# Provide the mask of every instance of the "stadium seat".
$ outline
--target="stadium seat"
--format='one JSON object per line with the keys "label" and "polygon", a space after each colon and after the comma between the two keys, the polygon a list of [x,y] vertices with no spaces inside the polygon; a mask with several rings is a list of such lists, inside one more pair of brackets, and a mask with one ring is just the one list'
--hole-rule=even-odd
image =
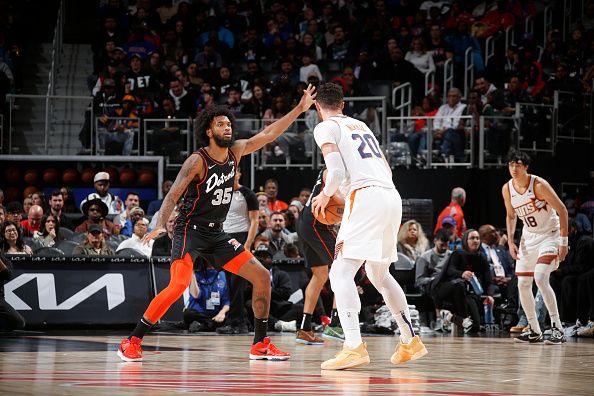
{"label": "stadium seat", "polygon": [[24,243],[30,247],[34,252],[38,249],[43,248],[44,246],[41,241],[32,237],[23,237],[23,239]]}
{"label": "stadium seat", "polygon": [[74,233],[67,239],[70,241],[72,241],[78,244],[79,243],[85,240],[86,236],[86,233]]}
{"label": "stadium seat", "polygon": [[73,231],[67,228],[63,227],[61,227],[59,231],[59,235],[64,239],[70,239],[70,238],[74,233]]}
{"label": "stadium seat", "polygon": [[39,256],[53,257],[60,256],[64,256],[65,254],[63,251],[57,248],[53,247],[42,247],[35,250],[34,251],[34,255]]}
{"label": "stadium seat", "polygon": [[73,249],[79,244],[71,240],[62,240],[57,243],[54,247],[62,251],[66,256],[71,256],[73,253]]}
{"label": "stadium seat", "polygon": [[133,257],[146,257],[145,255],[134,249],[130,248],[126,248],[116,252],[117,257],[118,256]]}

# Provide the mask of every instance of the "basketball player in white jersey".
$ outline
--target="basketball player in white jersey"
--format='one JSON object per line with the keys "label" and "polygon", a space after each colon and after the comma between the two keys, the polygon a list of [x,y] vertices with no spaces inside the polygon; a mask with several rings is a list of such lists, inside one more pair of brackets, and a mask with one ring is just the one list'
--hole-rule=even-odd
{"label": "basketball player in white jersey", "polygon": [[[525,153],[513,149],[508,156],[508,166],[512,179],[502,187],[502,192],[507,212],[506,223],[507,227],[509,252],[516,261],[516,271],[520,300],[529,322],[529,329],[516,338],[517,342],[537,343],[543,341],[543,335],[536,314],[534,296],[532,292],[533,277],[541,293],[552,322],[552,334],[545,344],[561,344],[565,342],[563,328],[560,318],[555,294],[549,282],[550,273],[555,270],[568,253],[568,214],[565,206],[547,181],[537,176],[527,173],[531,158]],[[513,237],[518,216],[524,223],[519,247],[515,245]]]}
{"label": "basketball player in white jersey", "polygon": [[401,334],[398,346],[391,358],[392,363],[399,364],[425,356],[427,350],[412,328],[407,301],[403,290],[389,272],[390,264],[397,260],[397,237],[402,215],[401,199],[392,180],[391,170],[371,130],[362,122],[343,115],[342,110],[344,106],[342,88],[334,83],[327,83],[319,87],[316,100],[316,108],[322,122],[315,127],[314,135],[317,145],[321,148],[328,171],[322,192],[312,200],[312,210],[316,216],[323,216],[326,206],[345,178],[349,186],[341,226],[336,241],[335,257],[329,275],[345,339],[343,349],[333,358],[322,363],[321,368],[327,370],[339,370],[364,365],[370,361],[365,345],[362,341],[359,326],[359,313],[361,305],[354,278],[361,265],[365,262],[367,277],[383,296],[385,302],[397,321]]}

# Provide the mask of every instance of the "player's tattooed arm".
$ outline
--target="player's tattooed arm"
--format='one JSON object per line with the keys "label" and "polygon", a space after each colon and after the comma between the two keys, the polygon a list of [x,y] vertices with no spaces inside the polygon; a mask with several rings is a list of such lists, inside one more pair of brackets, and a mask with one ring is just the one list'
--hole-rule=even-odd
{"label": "player's tattooed arm", "polygon": [[198,154],[192,154],[183,164],[169,192],[165,197],[159,212],[159,218],[157,222],[156,228],[164,228],[165,225],[180,198],[191,181],[197,176],[202,177],[204,174],[204,159]]}

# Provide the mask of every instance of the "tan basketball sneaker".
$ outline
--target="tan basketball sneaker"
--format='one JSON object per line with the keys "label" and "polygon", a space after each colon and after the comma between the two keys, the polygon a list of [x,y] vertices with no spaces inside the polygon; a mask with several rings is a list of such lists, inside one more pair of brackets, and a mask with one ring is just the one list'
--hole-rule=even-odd
{"label": "tan basketball sneaker", "polygon": [[408,344],[404,344],[400,341],[394,354],[392,355],[391,360],[392,363],[397,365],[402,364],[409,361],[418,359],[422,357],[428,353],[424,345],[420,339],[418,335],[415,335]]}
{"label": "tan basketball sneaker", "polygon": [[296,342],[299,343],[309,345],[322,345],[325,343],[324,342],[320,337],[316,336],[313,330],[307,331],[301,329],[297,331],[296,338]]}
{"label": "tan basketball sneaker", "polygon": [[357,367],[371,363],[366,347],[366,343],[362,342],[357,348],[352,349],[345,346],[334,358],[326,361],[321,364],[321,369],[326,370],[339,370]]}
{"label": "tan basketball sneaker", "polygon": [[527,326],[518,325],[511,327],[509,331],[511,332],[509,333],[522,333],[527,330]]}

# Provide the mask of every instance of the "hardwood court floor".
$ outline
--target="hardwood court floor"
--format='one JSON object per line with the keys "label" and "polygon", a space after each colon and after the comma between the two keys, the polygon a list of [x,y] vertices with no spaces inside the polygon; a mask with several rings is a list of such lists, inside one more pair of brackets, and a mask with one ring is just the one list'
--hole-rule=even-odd
{"label": "hardwood court floor", "polygon": [[468,395],[594,395],[594,340],[572,340],[561,346],[516,344],[509,338],[431,336],[423,337],[430,354],[420,360],[397,367],[388,362],[396,341],[395,337],[365,337],[372,361],[370,365],[355,370],[336,372],[320,371],[320,362],[333,356],[341,346],[338,342],[328,340],[324,346],[295,345],[293,336],[273,334],[273,342],[294,354],[287,362],[249,361],[247,355],[252,336],[169,335],[165,334],[147,336],[144,341],[145,361],[141,363],[123,363],[115,354],[121,335],[94,335],[65,336],[48,333],[0,337],[0,395],[157,395],[190,393],[221,394],[267,394],[327,396],[336,395],[389,395],[393,394]]}

